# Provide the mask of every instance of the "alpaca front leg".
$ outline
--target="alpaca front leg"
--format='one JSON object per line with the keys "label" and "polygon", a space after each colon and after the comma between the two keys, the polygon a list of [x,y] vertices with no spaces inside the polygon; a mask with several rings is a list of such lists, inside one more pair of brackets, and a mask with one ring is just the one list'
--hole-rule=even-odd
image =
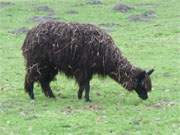
{"label": "alpaca front leg", "polygon": [[89,83],[90,82],[86,83],[84,88],[85,90],[85,101],[87,102],[91,102],[90,97],[89,99],[90,87]]}
{"label": "alpaca front leg", "polygon": [[92,75],[90,73],[88,76],[87,72],[83,72],[79,71],[80,72],[76,72],[75,76],[77,83],[78,81],[79,88],[78,95],[78,99],[81,99],[82,97],[83,91],[85,91],[85,101],[89,102],[90,101],[89,97],[89,93],[90,89],[89,83]]}
{"label": "alpaca front leg", "polygon": [[82,95],[84,90],[84,86],[79,86],[78,97],[78,99],[82,99]]}
{"label": "alpaca front leg", "polygon": [[56,98],[55,97],[50,87],[49,82],[41,81],[40,82],[41,86],[46,97],[52,98]]}

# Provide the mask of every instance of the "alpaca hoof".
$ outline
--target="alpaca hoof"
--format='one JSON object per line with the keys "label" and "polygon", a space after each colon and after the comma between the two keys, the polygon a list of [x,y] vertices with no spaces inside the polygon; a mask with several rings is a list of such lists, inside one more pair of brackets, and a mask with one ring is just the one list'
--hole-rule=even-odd
{"label": "alpaca hoof", "polygon": [[78,99],[82,99],[82,94],[79,94],[78,92]]}
{"label": "alpaca hoof", "polygon": [[45,93],[45,96],[49,98],[55,98],[55,95],[50,91],[49,93],[49,91]]}
{"label": "alpaca hoof", "polygon": [[92,100],[90,99],[85,99],[85,102],[92,102]]}
{"label": "alpaca hoof", "polygon": [[29,96],[31,100],[32,100],[36,99],[34,98],[34,94],[33,93],[29,93]]}
{"label": "alpaca hoof", "polygon": [[78,99],[81,100],[82,98],[82,96],[78,96]]}

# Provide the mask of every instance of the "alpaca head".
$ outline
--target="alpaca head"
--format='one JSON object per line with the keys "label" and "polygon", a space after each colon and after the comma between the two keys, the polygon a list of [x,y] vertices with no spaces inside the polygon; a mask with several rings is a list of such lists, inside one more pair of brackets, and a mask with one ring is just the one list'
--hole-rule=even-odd
{"label": "alpaca head", "polygon": [[148,92],[151,91],[152,86],[150,76],[153,72],[155,70],[153,69],[150,70],[146,72],[146,71],[141,72],[139,75],[138,74],[136,78],[137,84],[136,82],[136,87],[134,88],[136,92],[141,99],[146,100],[148,97]]}

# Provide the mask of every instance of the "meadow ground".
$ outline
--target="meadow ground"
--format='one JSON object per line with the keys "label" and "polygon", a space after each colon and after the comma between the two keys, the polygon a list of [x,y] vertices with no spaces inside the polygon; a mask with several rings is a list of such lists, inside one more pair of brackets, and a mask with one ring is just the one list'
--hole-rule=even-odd
{"label": "meadow ground", "polygon": [[[124,0],[120,1],[116,0],[103,0],[101,1],[95,0],[9,0],[0,0],[0,135],[39,135],[43,134],[50,135],[123,135],[180,135],[180,0]],[[135,93],[129,93],[119,85],[109,78],[102,79],[95,76],[91,82],[91,93],[92,103],[85,103],[84,100],[78,100],[76,96],[78,87],[74,80],[68,79],[63,75],[58,75],[57,78],[51,85],[56,96],[56,100],[46,98],[42,93],[40,87],[36,84],[35,89],[36,100],[33,104],[24,92],[23,86],[25,70],[23,57],[20,50],[27,30],[38,24],[40,21],[57,20],[69,22],[77,22],[94,24],[106,30],[112,37],[125,56],[134,64],[145,69],[149,69],[153,67],[155,71],[152,76],[153,89],[148,100],[144,101],[140,100]]]}

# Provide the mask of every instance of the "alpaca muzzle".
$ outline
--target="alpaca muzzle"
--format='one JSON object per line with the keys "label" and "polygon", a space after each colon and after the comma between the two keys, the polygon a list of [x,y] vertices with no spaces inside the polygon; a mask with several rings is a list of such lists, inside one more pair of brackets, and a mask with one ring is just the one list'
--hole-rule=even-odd
{"label": "alpaca muzzle", "polygon": [[148,95],[147,94],[145,95],[139,95],[139,97],[143,100],[144,100],[148,99]]}

